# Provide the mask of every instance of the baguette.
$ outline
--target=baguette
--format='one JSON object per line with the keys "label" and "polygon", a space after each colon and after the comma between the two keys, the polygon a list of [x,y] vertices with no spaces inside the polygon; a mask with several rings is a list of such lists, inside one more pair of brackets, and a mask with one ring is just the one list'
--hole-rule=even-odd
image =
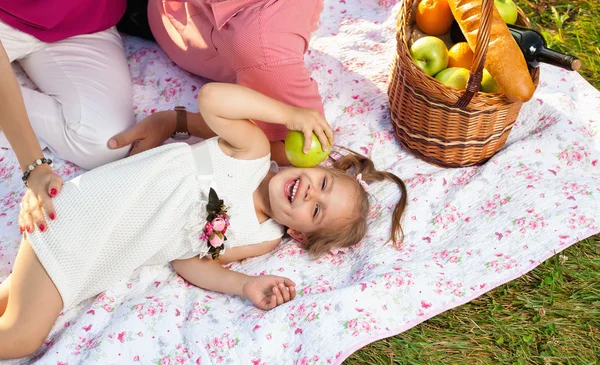
{"label": "baguette", "polygon": [[[485,62],[485,67],[503,91],[509,100],[516,102],[525,102],[531,99],[535,90],[534,85],[522,52],[510,32],[494,5],[490,31],[490,35]],[[482,10],[482,0],[448,0],[451,10],[463,33],[471,49],[475,52],[476,41],[479,28]]]}

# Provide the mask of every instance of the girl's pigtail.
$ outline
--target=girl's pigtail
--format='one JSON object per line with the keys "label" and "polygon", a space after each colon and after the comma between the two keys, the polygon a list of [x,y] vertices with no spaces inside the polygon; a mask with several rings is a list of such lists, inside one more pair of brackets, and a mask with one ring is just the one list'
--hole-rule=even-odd
{"label": "girl's pigtail", "polygon": [[392,216],[392,222],[391,239],[394,244],[401,244],[404,238],[404,233],[401,224],[402,217],[406,207],[407,201],[407,189],[405,183],[398,177],[392,173],[384,171],[380,171],[376,169],[372,160],[347,148],[339,146],[339,148],[346,150],[349,153],[333,161],[333,167],[342,170],[344,170],[354,175],[362,174],[362,180],[366,182],[375,181],[391,180],[398,186],[401,192],[400,198],[395,207]]}

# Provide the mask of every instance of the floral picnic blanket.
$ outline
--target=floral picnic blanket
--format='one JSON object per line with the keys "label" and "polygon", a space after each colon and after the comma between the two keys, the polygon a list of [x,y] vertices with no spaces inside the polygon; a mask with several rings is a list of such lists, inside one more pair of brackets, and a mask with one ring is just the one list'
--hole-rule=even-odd
{"label": "floral picnic blanket", "polygon": [[[370,185],[373,203],[369,235],[355,247],[311,261],[304,250],[291,240],[286,240],[272,253],[231,265],[232,269],[255,275],[268,273],[286,276],[297,282],[298,298],[269,312],[256,309],[247,300],[191,287],[167,265],[141,268],[114,288],[61,315],[43,349],[25,362],[37,364],[302,364],[338,364],[359,348],[378,339],[398,334],[437,314],[467,302],[501,284],[526,273],[548,257],[600,231],[600,94],[578,74],[543,65],[540,84],[533,99],[525,105],[505,147],[484,166],[458,169],[443,169],[429,165],[408,154],[397,142],[391,126],[386,93],[389,71],[395,50],[395,23],[399,5],[395,0],[326,0],[319,30],[314,33],[306,61],[325,102],[326,117],[335,130],[336,142],[372,157],[378,168],[391,170],[407,181],[409,201],[403,224],[406,235],[405,243],[398,248],[386,242],[389,235],[391,211],[400,194],[392,184],[380,183]],[[195,111],[197,91],[204,81],[186,73],[173,64],[156,44],[132,37],[125,37],[138,120],[153,112],[182,104]],[[20,241],[16,220],[20,198],[24,191],[17,162],[11,150],[0,150],[0,281],[8,276]],[[67,180],[83,172],[71,164],[55,158],[55,169]],[[32,85],[17,68],[21,82]]]}

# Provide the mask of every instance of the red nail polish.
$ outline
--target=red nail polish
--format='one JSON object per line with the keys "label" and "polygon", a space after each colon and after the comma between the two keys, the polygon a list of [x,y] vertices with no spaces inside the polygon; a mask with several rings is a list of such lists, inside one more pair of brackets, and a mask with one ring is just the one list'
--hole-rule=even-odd
{"label": "red nail polish", "polygon": [[57,195],[57,190],[56,188],[52,188],[51,190],[50,188],[50,195],[54,197],[55,196]]}
{"label": "red nail polish", "polygon": [[31,229],[31,228],[28,224],[26,227],[26,231],[30,233],[32,232]]}
{"label": "red nail polish", "polygon": [[45,229],[45,225],[44,224],[40,224],[39,227],[39,228],[42,233]]}
{"label": "red nail polish", "polygon": [[56,218],[55,213],[51,212],[49,215],[50,219],[53,220]]}
{"label": "red nail polish", "polygon": [[24,232],[24,228],[21,226],[19,226],[20,233],[23,233]]}

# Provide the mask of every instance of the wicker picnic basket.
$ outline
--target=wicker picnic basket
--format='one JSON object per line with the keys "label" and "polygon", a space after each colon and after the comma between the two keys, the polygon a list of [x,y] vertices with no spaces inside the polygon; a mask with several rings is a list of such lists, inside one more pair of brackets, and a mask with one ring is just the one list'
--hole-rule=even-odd
{"label": "wicker picnic basket", "polygon": [[[474,83],[465,90],[450,88],[424,72],[414,63],[410,53],[409,44],[415,23],[414,16],[414,5],[420,0],[403,0],[397,23],[397,51],[392,68],[388,92],[392,124],[400,143],[410,152],[424,161],[443,167],[461,167],[482,164],[494,155],[505,143],[522,105],[522,102],[510,102],[503,93],[478,93],[479,83]],[[470,77],[481,77],[488,43],[494,0],[483,0],[480,30]],[[530,23],[520,8],[517,25],[529,27]],[[530,68],[530,73],[536,88],[539,80],[539,68]]]}

